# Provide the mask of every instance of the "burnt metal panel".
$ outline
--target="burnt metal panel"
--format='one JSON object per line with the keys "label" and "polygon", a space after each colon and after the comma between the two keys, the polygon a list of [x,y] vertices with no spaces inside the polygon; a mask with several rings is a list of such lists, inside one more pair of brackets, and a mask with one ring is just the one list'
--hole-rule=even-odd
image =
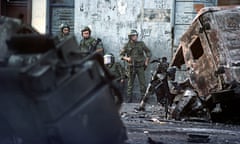
{"label": "burnt metal panel", "polygon": [[[239,82],[239,75],[240,43],[238,42],[240,35],[239,23],[240,15],[240,10],[236,7],[217,7],[215,8],[205,8],[200,11],[198,15],[190,26],[188,30],[184,33],[180,40],[180,44],[174,57],[171,64],[180,67],[179,64],[183,64],[181,60],[184,58],[184,62],[189,70],[189,77],[192,84],[201,96],[206,96],[210,93],[214,91],[220,90],[223,88],[223,84],[236,80]],[[225,67],[225,73],[220,76],[216,76],[215,73],[221,67]],[[183,58],[181,58],[182,54]],[[180,55],[180,61],[179,60]]]}
{"label": "burnt metal panel", "polygon": [[[209,112],[213,121],[224,121],[228,120],[233,121],[240,121],[240,115],[238,111],[240,103],[240,82],[239,84],[240,77],[239,73],[240,67],[240,45],[239,41],[240,35],[240,7],[233,7],[213,7],[201,9],[198,15],[189,28],[182,36],[180,40],[180,44],[175,55],[174,56],[170,66],[174,66],[181,67],[181,64],[187,67],[188,78],[190,81],[191,85],[201,98]],[[178,104],[180,105],[184,99],[180,99]],[[183,58],[185,62],[181,62]],[[188,112],[192,111],[190,108]]]}

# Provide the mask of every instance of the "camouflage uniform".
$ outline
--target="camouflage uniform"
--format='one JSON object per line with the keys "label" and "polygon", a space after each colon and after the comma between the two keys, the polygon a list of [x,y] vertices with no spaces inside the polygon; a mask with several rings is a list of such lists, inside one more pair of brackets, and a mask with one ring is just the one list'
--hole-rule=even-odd
{"label": "camouflage uniform", "polygon": [[[70,36],[70,26],[66,24],[61,24],[60,28],[60,32],[55,38],[55,42],[58,43],[64,40],[69,36]],[[64,28],[68,29],[68,32],[66,33],[65,34],[63,30],[66,29]]]}
{"label": "camouflage uniform", "polygon": [[64,33],[59,33],[58,37],[57,35],[57,40],[55,41],[59,42],[64,41],[69,35],[70,37],[70,34],[66,35],[62,34]]}
{"label": "camouflage uniform", "polygon": [[[85,57],[95,51],[96,50],[91,50],[91,49],[97,42],[97,40],[95,38],[91,37],[87,38],[89,39],[83,39],[80,41],[80,45],[79,47],[81,52],[83,56],[84,57]],[[104,47],[103,46],[102,42],[99,42],[96,48],[96,49],[100,49]]]}
{"label": "camouflage uniform", "polygon": [[116,62],[115,63],[107,65],[106,66],[110,72],[115,78],[115,80],[119,81],[124,79],[125,78],[124,71],[120,63]]}
{"label": "camouflage uniform", "polygon": [[131,57],[132,61],[131,63],[128,63],[128,84],[127,95],[129,99],[129,100],[127,101],[132,102],[132,98],[134,81],[137,74],[140,86],[141,97],[144,96],[144,95],[146,89],[145,74],[145,61],[146,57],[149,58],[151,57],[151,53],[149,48],[147,47],[143,41],[139,41],[131,42],[129,41],[123,48],[121,52],[119,53],[123,60],[124,55],[125,56]]}
{"label": "camouflage uniform", "polygon": [[107,54],[105,54],[104,57],[104,63],[106,67],[109,71],[114,77],[114,81],[113,81],[117,87],[117,88],[122,95],[116,96],[119,95],[115,93],[116,91],[114,90],[112,91],[114,96],[114,99],[117,104],[121,104],[123,102],[123,98],[122,96],[124,92],[123,89],[124,91],[124,81],[125,77],[123,68],[119,62],[115,62],[115,59],[113,54],[111,53]]}

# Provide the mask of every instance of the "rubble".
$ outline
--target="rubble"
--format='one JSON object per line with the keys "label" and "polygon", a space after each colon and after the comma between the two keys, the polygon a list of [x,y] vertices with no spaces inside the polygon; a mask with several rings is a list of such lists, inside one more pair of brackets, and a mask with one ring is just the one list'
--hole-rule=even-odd
{"label": "rubble", "polygon": [[197,134],[192,133],[188,134],[189,139],[188,137],[188,142],[199,143],[208,143],[210,140],[209,135],[203,134]]}
{"label": "rubble", "polygon": [[[200,122],[192,121],[177,121],[170,118],[165,120],[164,115],[164,107],[153,102],[146,104],[146,111],[135,112],[134,108],[139,105],[136,103],[123,103],[121,108],[120,113],[124,115],[122,119],[126,127],[128,138],[125,144],[147,144],[151,143],[174,144],[199,143],[216,144],[230,143],[233,144],[240,144],[239,136],[240,134],[240,125],[234,125],[219,123]],[[140,115],[145,115],[145,117],[140,117]]]}

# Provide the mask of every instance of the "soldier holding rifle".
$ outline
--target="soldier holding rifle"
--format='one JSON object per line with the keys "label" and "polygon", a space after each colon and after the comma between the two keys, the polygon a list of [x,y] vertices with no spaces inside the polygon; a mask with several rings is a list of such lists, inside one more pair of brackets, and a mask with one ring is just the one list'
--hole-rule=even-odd
{"label": "soldier holding rifle", "polygon": [[149,61],[151,57],[151,52],[149,48],[147,47],[143,41],[138,41],[138,32],[135,30],[131,30],[129,34],[128,35],[129,40],[124,46],[120,53],[120,58],[128,63],[128,68],[127,66],[128,72],[128,85],[127,92],[128,102],[132,102],[133,88],[134,82],[136,75],[137,75],[140,87],[141,98],[142,97],[143,97],[146,90],[145,74],[145,70],[149,63]]}
{"label": "soldier holding rifle", "polygon": [[80,50],[83,56],[84,57],[94,52],[97,52],[103,55],[103,50],[104,52],[103,45],[100,39],[96,39],[92,37],[91,36],[91,30],[88,26],[84,27],[81,31],[82,35],[82,40],[80,42]]}

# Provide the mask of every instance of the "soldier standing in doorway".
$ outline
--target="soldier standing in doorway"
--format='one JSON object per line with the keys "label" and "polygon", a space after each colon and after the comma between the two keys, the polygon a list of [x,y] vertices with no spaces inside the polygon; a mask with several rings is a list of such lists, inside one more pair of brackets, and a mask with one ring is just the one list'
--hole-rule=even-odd
{"label": "soldier standing in doorway", "polygon": [[134,82],[136,75],[137,75],[140,87],[141,99],[144,95],[146,90],[145,73],[145,70],[149,63],[149,61],[151,57],[151,52],[149,48],[147,47],[143,41],[138,41],[138,32],[135,30],[131,30],[129,34],[128,35],[129,40],[128,43],[126,43],[120,53],[121,59],[127,62],[128,64],[127,68],[128,70],[128,85],[127,92],[128,102],[132,102],[133,88]]}

